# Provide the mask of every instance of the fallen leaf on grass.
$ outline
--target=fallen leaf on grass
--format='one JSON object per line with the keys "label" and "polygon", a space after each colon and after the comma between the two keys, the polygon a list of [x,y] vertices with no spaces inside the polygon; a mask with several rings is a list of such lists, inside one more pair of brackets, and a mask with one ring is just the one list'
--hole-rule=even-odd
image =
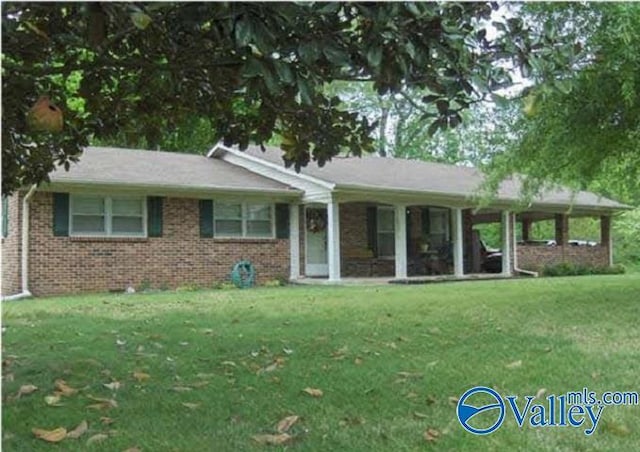
{"label": "fallen leaf on grass", "polygon": [[121,383],[118,381],[113,381],[113,382],[105,384],[103,384],[104,387],[113,391],[115,391],[119,389],[121,387]]}
{"label": "fallen leaf on grass", "polygon": [[19,389],[16,395],[16,398],[19,398],[24,395],[29,395],[38,390],[38,387],[34,385],[28,384],[26,385],[22,385]]}
{"label": "fallen leaf on grass", "polygon": [[141,452],[141,449],[137,447],[132,447],[122,451],[125,452]]}
{"label": "fallen leaf on grass", "polygon": [[41,429],[33,428],[32,432],[36,438],[41,439],[48,442],[59,442],[65,439],[67,435],[66,429],[62,427],[57,428],[57,429],[49,431]]}
{"label": "fallen leaf on grass", "polygon": [[414,417],[418,418],[419,419],[424,419],[428,417],[428,415],[417,411],[416,411],[414,412],[413,413]]}
{"label": "fallen leaf on grass", "polygon": [[88,428],[88,424],[84,419],[75,429],[67,433],[67,437],[71,438],[76,439],[83,435],[83,434],[87,432]]}
{"label": "fallen leaf on grass", "polygon": [[48,406],[57,407],[63,406],[63,405],[59,403],[61,398],[62,397],[58,394],[53,394],[55,395],[51,395],[44,397],[45,402]]}
{"label": "fallen leaf on grass", "polygon": [[518,360],[507,364],[504,366],[508,369],[513,369],[518,368],[522,366],[522,360]]}
{"label": "fallen leaf on grass", "polygon": [[175,386],[171,389],[174,391],[179,392],[185,392],[192,391],[193,389],[193,388],[186,386]]}
{"label": "fallen leaf on grass", "polygon": [[115,422],[112,418],[108,417],[101,417],[100,419],[101,423],[106,424],[104,425],[109,425]]}
{"label": "fallen leaf on grass", "polygon": [[55,381],[55,387],[57,391],[61,393],[61,395],[68,397],[74,395],[78,390],[68,386],[64,380],[59,379]]}
{"label": "fallen leaf on grass", "polygon": [[454,396],[450,396],[449,398],[448,396],[448,402],[452,405],[457,405],[459,398]]}
{"label": "fallen leaf on grass", "polygon": [[101,433],[92,436],[87,440],[86,444],[88,445],[106,440],[109,436],[105,434]]}
{"label": "fallen leaf on grass", "polygon": [[210,383],[207,381],[198,381],[200,382],[196,382],[190,385],[191,386],[194,388],[200,388],[208,385]]}
{"label": "fallen leaf on grass", "polygon": [[99,398],[88,395],[89,399],[99,403],[92,404],[87,406],[87,408],[92,409],[100,410],[104,409],[117,408],[118,406],[117,402],[113,399]]}
{"label": "fallen leaf on grass", "polygon": [[402,372],[397,372],[397,374],[400,378],[409,379],[415,379],[422,378],[423,374],[422,373]]}
{"label": "fallen leaf on grass", "polygon": [[441,434],[438,430],[432,428],[428,428],[423,434],[424,439],[428,442],[434,442],[439,438]]}
{"label": "fallen leaf on grass", "polygon": [[197,409],[200,405],[200,403],[196,403],[182,402],[184,403],[180,403],[187,408],[192,409]]}
{"label": "fallen leaf on grass", "polygon": [[299,416],[295,415],[291,415],[293,416],[288,416],[279,421],[277,425],[276,430],[280,433],[285,433],[299,420]]}
{"label": "fallen leaf on grass", "polygon": [[540,388],[537,392],[535,397],[537,398],[535,399],[541,399],[546,393],[546,388]]}
{"label": "fallen leaf on grass", "polygon": [[255,435],[251,438],[258,443],[264,445],[283,445],[291,441],[293,437],[287,433],[277,434],[279,435],[267,434]]}
{"label": "fallen leaf on grass", "polygon": [[323,396],[323,391],[319,389],[307,387],[302,391],[313,397],[318,398]]}
{"label": "fallen leaf on grass", "polygon": [[135,371],[134,373],[133,371],[133,378],[137,380],[138,382],[142,382],[147,380],[151,378],[149,374],[142,372]]}
{"label": "fallen leaf on grass", "polygon": [[359,357],[356,357],[354,361],[354,364],[357,365],[361,365],[363,363],[363,359]]}

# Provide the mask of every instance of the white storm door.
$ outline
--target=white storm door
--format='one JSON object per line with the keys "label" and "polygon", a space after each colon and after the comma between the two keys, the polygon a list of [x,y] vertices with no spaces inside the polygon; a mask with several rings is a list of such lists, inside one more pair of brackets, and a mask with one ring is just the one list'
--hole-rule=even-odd
{"label": "white storm door", "polygon": [[327,226],[327,212],[325,208],[306,208],[305,213],[305,235],[306,241],[305,264],[305,276],[328,276]]}

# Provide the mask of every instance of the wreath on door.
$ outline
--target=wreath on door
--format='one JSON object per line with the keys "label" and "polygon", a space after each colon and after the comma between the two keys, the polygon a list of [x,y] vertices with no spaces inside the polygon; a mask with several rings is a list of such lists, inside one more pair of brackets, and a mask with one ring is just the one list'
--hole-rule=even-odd
{"label": "wreath on door", "polygon": [[327,228],[327,223],[326,214],[319,210],[311,210],[307,212],[307,231],[314,233],[318,233],[323,231]]}

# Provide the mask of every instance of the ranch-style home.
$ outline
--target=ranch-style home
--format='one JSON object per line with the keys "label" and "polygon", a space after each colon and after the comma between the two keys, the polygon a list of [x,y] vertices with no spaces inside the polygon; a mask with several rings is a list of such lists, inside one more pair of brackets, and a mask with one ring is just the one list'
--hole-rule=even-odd
{"label": "ranch-style home", "polygon": [[[534,272],[546,264],[570,262],[604,266],[612,263],[611,217],[628,207],[588,192],[552,191],[531,203],[526,209],[518,209],[519,185],[513,181],[504,182],[492,203],[478,211],[474,199],[483,176],[473,168],[399,159],[372,157],[336,158],[320,169],[313,163],[299,173],[284,167],[280,149],[250,147],[245,152],[218,144],[207,156],[165,152],[93,147],[86,149],[78,165],[52,173],[50,183],[24,190],[3,201],[2,292],[4,296],[44,295],[88,291],[123,291],[129,287],[174,288],[187,285],[208,286],[227,279],[234,264],[244,259],[253,263],[258,284],[274,279],[338,281],[351,278],[384,277],[398,282],[444,274],[456,278],[476,277],[487,270],[505,276]],[[601,218],[601,241],[593,246],[578,246],[568,241],[569,218],[582,216]],[[490,222],[502,224],[502,245],[499,253],[486,249],[474,226]],[[530,240],[531,223],[542,220],[555,220],[555,241],[551,244]]]}

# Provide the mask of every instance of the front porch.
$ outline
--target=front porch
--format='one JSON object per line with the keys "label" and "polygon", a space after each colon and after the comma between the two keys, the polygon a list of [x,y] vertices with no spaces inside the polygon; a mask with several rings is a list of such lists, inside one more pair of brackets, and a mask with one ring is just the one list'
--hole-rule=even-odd
{"label": "front porch", "polygon": [[[508,210],[488,209],[476,211],[469,208],[447,206],[442,203],[398,204],[375,203],[357,200],[344,202],[312,203],[291,207],[290,214],[291,260],[291,281],[307,284],[321,284],[326,282],[348,284],[401,282],[411,284],[458,280],[505,278],[517,274],[533,274],[543,266],[564,262],[602,266],[611,265],[610,227],[610,216],[601,216],[601,242],[592,246],[577,246],[569,241],[569,216],[561,213],[534,211],[515,213]],[[555,239],[549,243],[531,240],[530,233],[532,222],[551,219],[556,220]],[[489,223],[498,223],[500,233],[500,249],[492,249],[486,246],[476,226]]]}

